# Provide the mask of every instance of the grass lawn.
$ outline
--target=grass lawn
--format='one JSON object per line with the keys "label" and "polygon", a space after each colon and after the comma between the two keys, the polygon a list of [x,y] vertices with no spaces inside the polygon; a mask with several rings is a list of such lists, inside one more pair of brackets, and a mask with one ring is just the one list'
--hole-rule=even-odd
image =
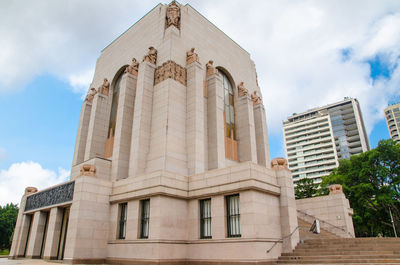
{"label": "grass lawn", "polygon": [[0,256],[5,255],[5,256],[9,255],[9,250],[7,249],[3,249],[5,250],[0,250]]}

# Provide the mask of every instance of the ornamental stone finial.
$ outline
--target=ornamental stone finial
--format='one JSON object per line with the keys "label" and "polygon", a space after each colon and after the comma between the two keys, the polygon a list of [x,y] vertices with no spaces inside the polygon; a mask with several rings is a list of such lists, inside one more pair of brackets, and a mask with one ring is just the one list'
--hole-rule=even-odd
{"label": "ornamental stone finial", "polygon": [[188,65],[196,61],[197,62],[199,62],[199,58],[197,53],[194,52],[195,48],[192,48],[191,50],[186,53],[187,54],[187,58],[186,61],[187,65]]}
{"label": "ornamental stone finial", "polygon": [[213,66],[213,62],[211,59],[206,65],[206,77],[208,77],[214,74],[217,74],[218,72],[218,70],[214,67]]}
{"label": "ornamental stone finial", "polygon": [[93,88],[89,88],[91,89],[89,90],[85,99],[85,101],[87,101],[91,103],[93,102],[94,97],[97,93],[96,89],[92,87]]}
{"label": "ornamental stone finial", "polygon": [[330,185],[329,188],[329,195],[338,194],[343,194],[343,192],[342,185],[338,184],[332,184],[334,185]]}
{"label": "ornamental stone finial", "polygon": [[258,93],[255,90],[251,96],[251,98],[253,102],[253,106],[254,106],[258,105],[262,103],[262,100],[260,96],[256,94]]}
{"label": "ornamental stone finial", "polygon": [[132,57],[132,61],[131,65],[127,66],[124,72],[124,73],[128,73],[136,76],[138,75],[138,70],[139,64],[134,57],[133,59]]}
{"label": "ornamental stone finial", "polygon": [[240,84],[238,86],[238,97],[240,97],[244,96],[248,94],[248,90],[244,87],[244,82],[240,82]]}
{"label": "ornamental stone finial", "polygon": [[26,187],[25,190],[25,195],[32,194],[38,192],[38,189],[35,187]]}
{"label": "ornamental stone finial", "polygon": [[279,157],[277,158],[276,158],[271,161],[271,165],[272,169],[276,170],[283,169],[288,169],[288,164],[286,159],[284,158]]}
{"label": "ornamental stone finial", "polygon": [[98,92],[105,95],[108,95],[109,91],[110,84],[107,78],[104,78],[103,84],[98,88]]}
{"label": "ornamental stone finial", "polygon": [[149,50],[147,55],[145,55],[143,61],[147,61],[151,63],[156,64],[157,58],[157,50],[153,47],[151,47],[153,46],[149,47]]}
{"label": "ornamental stone finial", "polygon": [[89,164],[85,164],[81,166],[80,172],[80,176],[96,176],[96,167],[93,165]]}

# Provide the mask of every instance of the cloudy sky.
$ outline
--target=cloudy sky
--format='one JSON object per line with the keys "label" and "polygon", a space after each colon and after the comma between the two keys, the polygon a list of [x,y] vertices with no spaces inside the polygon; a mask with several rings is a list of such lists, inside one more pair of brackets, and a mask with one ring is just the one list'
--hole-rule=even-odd
{"label": "cloudy sky", "polygon": [[[220,0],[188,1],[195,8],[249,52],[256,64],[268,122],[272,157],[284,156],[281,125],[283,120],[292,113],[338,101],[346,96],[355,97],[360,101],[372,148],[381,139],[389,138],[382,110],[389,104],[399,101],[400,77],[400,0],[382,0],[288,1],[280,0],[258,1]],[[19,202],[25,186],[35,186],[40,189],[67,179],[71,165],[82,98],[89,86],[100,51],[156,5],[159,1],[116,0],[112,1],[86,0],[53,1],[49,0],[21,1],[15,0],[1,0],[0,5],[0,177],[0,205],[10,202]]]}

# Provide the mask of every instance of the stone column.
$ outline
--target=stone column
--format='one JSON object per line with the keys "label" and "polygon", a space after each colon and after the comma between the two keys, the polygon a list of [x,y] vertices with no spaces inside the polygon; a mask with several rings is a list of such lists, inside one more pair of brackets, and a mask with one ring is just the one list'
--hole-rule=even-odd
{"label": "stone column", "polygon": [[29,238],[29,240],[26,252],[26,257],[29,258],[40,258],[42,244],[44,232],[45,232],[45,224],[47,216],[48,215],[44,212],[38,211],[34,213],[33,220],[31,226],[31,232]]}
{"label": "stone column", "polygon": [[238,148],[239,162],[250,161],[257,164],[257,155],[256,138],[254,121],[253,108],[253,103],[248,94],[247,94],[237,99],[235,108],[236,110],[236,128],[238,139]]}
{"label": "stone column", "polygon": [[263,104],[259,104],[253,107],[254,115],[255,133],[256,137],[257,157],[257,161],[259,165],[262,165],[268,167],[270,166],[270,156],[269,149],[268,134],[266,120],[265,110]]}
{"label": "stone column", "polygon": [[88,160],[95,157],[104,157],[106,138],[107,138],[109,117],[108,104],[108,96],[101,93],[97,93],[94,97],[92,107],[88,129],[88,133],[85,152],[84,161]]}
{"label": "stone column", "polygon": [[207,84],[208,96],[208,107],[207,111],[208,127],[208,170],[212,169],[221,168],[225,166],[225,145],[224,118],[224,114],[223,89],[222,78],[218,73],[214,73],[206,79]]}
{"label": "stone column", "polygon": [[297,210],[294,192],[294,187],[291,173],[288,168],[286,159],[282,158],[274,158],[271,163],[272,168],[275,172],[277,178],[277,182],[280,187],[281,191],[280,198],[280,213],[281,235],[283,239],[282,252],[286,253],[291,251],[295,248],[299,241],[299,232],[297,218]]}
{"label": "stone column", "polygon": [[137,77],[129,73],[125,73],[120,82],[120,88],[115,133],[112,161],[112,168],[111,172],[112,180],[127,178],[129,169],[129,159],[131,144],[132,126],[133,120],[134,102]]}
{"label": "stone column", "polygon": [[47,233],[45,246],[44,247],[43,258],[48,260],[53,259],[57,259],[57,255],[60,236],[61,230],[61,226],[63,215],[63,210],[57,207],[53,208],[51,208],[49,215]]}
{"label": "stone column", "polygon": [[199,62],[195,61],[187,66],[187,95],[186,101],[187,105],[186,122],[186,132],[187,136],[186,140],[188,161],[188,171],[189,175],[201,173],[205,171],[205,144],[204,140],[205,136],[204,125],[204,116],[205,112],[204,105],[204,98],[203,96],[204,92],[203,69]]}
{"label": "stone column", "polygon": [[86,100],[83,103],[81,110],[78,129],[75,146],[75,148],[72,165],[74,166],[83,162],[84,162],[85,152],[87,140],[89,124],[91,111],[92,107],[92,103]]}
{"label": "stone column", "polygon": [[138,77],[136,91],[134,110],[132,130],[132,134],[129,164],[129,176],[134,176],[138,174],[143,173],[146,167],[146,161],[150,143],[151,131],[151,123],[153,99],[153,93],[154,77],[155,65],[149,62],[145,61],[139,64]]}

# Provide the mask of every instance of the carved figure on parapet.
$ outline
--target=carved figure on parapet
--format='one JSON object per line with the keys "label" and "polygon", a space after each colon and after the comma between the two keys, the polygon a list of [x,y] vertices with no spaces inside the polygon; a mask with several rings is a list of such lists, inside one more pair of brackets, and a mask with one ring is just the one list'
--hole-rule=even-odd
{"label": "carved figure on parapet", "polygon": [[88,92],[87,97],[86,95],[85,101],[87,101],[91,103],[93,102],[94,97],[97,93],[96,89],[92,87]]}
{"label": "carved figure on parapet", "polygon": [[329,188],[329,195],[336,194],[342,194],[343,192],[342,185],[338,184],[332,184],[334,185],[330,185]]}
{"label": "carved figure on parapet", "polygon": [[276,170],[283,169],[288,169],[288,164],[286,159],[284,158],[279,157],[279,158],[272,159],[271,164],[272,169]]}
{"label": "carved figure on parapet", "polygon": [[93,165],[87,164],[85,164],[81,166],[80,172],[80,176],[96,176],[96,167]]}
{"label": "carved figure on parapet", "polygon": [[186,61],[187,65],[188,65],[196,61],[197,62],[199,62],[199,58],[197,53],[194,52],[195,48],[192,48],[191,50],[186,53],[187,54],[187,58]]}
{"label": "carved figure on parapet", "polygon": [[143,61],[147,61],[151,63],[156,64],[157,58],[157,50],[153,47],[151,47],[153,46],[149,47],[149,50],[147,55],[145,55]]}
{"label": "carved figure on parapet", "polygon": [[256,94],[258,93],[255,90],[251,96],[251,98],[253,102],[253,106],[254,106],[258,105],[262,103],[262,100],[260,96]]}
{"label": "carved figure on parapet", "polygon": [[38,192],[38,189],[35,187],[28,187],[26,188],[25,189],[25,194],[30,194]]}
{"label": "carved figure on parapet", "polygon": [[179,29],[180,29],[180,8],[176,2],[177,1],[172,1],[169,5],[167,9],[166,20],[166,28],[167,28],[172,25]]}
{"label": "carved figure on parapet", "polygon": [[240,82],[240,84],[238,86],[238,97],[240,97],[244,96],[248,94],[248,90],[244,87],[244,82]]}
{"label": "carved figure on parapet", "polygon": [[208,77],[214,74],[217,74],[218,72],[218,70],[214,67],[213,66],[213,62],[211,59],[206,65],[206,77]]}
{"label": "carved figure on parapet", "polygon": [[132,57],[132,61],[131,65],[127,66],[124,72],[125,73],[129,73],[136,76],[138,75],[138,70],[139,64],[134,57],[133,59]]}
{"label": "carved figure on parapet", "polygon": [[109,90],[110,84],[107,78],[104,78],[103,84],[98,88],[98,92],[102,94],[107,95],[109,94]]}

